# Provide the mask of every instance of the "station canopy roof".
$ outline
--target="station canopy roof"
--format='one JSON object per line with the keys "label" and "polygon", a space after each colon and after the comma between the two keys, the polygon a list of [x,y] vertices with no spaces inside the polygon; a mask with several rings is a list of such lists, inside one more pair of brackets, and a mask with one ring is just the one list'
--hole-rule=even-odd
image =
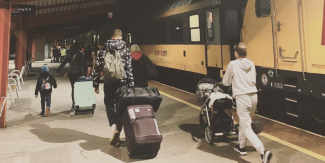
{"label": "station canopy roof", "polygon": [[[97,31],[92,31],[92,33],[86,33],[93,35],[100,33],[100,28],[113,22],[118,21],[127,21],[126,19],[131,17],[136,14],[134,13],[145,14],[144,12],[151,12],[151,10],[155,10],[163,5],[178,0],[5,0],[10,2],[13,11],[19,7],[19,5],[36,5],[36,14],[28,16],[12,16],[12,23],[18,23],[21,18],[25,28],[29,31],[37,38],[48,38],[45,40],[62,40],[84,32],[88,32],[93,29],[97,29]],[[108,13],[113,11],[113,19],[108,19]]]}

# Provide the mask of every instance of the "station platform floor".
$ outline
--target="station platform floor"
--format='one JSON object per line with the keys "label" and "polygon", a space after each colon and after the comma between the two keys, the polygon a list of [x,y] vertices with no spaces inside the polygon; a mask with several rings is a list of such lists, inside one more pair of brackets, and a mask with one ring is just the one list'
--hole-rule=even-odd
{"label": "station platform floor", "polygon": [[[232,149],[238,143],[234,141],[223,142],[218,140],[212,145],[208,145],[205,141],[203,136],[199,131],[199,107],[196,103],[195,95],[156,82],[150,81],[149,85],[159,89],[163,97],[163,101],[159,110],[156,115],[163,138],[160,151],[156,158],[147,160],[131,159],[128,158],[125,142],[124,133],[120,133],[124,144],[119,147],[110,147],[109,142],[112,135],[105,112],[105,106],[103,100],[104,95],[101,85],[100,94],[96,95],[96,99],[97,107],[94,115],[80,115],[76,116],[70,112],[71,100],[71,87],[68,79],[63,77],[67,67],[56,77],[59,88],[53,90],[52,96],[51,117],[41,117],[37,115],[40,113],[40,98],[35,98],[34,93],[37,78],[40,72],[40,68],[44,64],[48,65],[52,74],[60,64],[45,61],[33,63],[33,75],[25,78],[25,84],[20,92],[20,98],[15,100],[16,104],[15,108],[7,109],[7,128],[0,130],[0,163],[82,163],[86,162],[97,163],[141,162],[156,163],[213,163],[217,162],[226,163],[257,163],[262,161],[259,154],[249,143],[247,148],[248,156],[241,156]],[[264,130],[259,136],[267,149],[273,152],[273,157],[272,162],[277,163],[316,163],[325,162],[325,137],[311,133],[274,121],[261,117],[264,124]],[[10,62],[10,69],[13,69],[13,62]]]}

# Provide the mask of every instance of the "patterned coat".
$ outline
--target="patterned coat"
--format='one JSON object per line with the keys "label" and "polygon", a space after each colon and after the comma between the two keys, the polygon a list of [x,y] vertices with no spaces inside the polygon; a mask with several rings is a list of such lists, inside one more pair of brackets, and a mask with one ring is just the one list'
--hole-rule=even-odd
{"label": "patterned coat", "polygon": [[125,82],[127,87],[133,87],[134,85],[133,72],[131,63],[132,59],[131,57],[130,50],[126,47],[126,43],[122,40],[108,40],[106,44],[105,43],[106,50],[101,50],[99,54],[96,59],[96,62],[94,70],[93,81],[93,86],[94,88],[98,88],[100,79],[100,76],[105,63],[104,60],[105,57],[107,53],[107,51],[116,50],[114,51],[120,50],[120,53],[123,65],[124,65],[125,73],[126,71],[125,78],[120,82]]}

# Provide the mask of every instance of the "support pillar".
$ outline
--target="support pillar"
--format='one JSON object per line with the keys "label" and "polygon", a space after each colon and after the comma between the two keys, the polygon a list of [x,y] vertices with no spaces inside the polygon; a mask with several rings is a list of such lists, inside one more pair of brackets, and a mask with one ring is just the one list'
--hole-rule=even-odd
{"label": "support pillar", "polygon": [[26,58],[26,54],[27,40],[26,35],[27,37],[27,30],[24,28],[22,19],[20,16],[18,19],[18,27],[15,33],[16,39],[16,44],[15,65],[15,69],[17,70],[21,70],[22,66],[24,66]]}
{"label": "support pillar", "polygon": [[[0,24],[0,66],[0,97],[7,97],[7,87],[8,77],[9,59],[9,55],[10,35],[11,13],[11,4],[9,3],[0,4],[0,22],[3,22],[1,23]],[[2,113],[2,115],[0,118],[0,128],[2,128],[6,127],[6,105],[5,108]]]}
{"label": "support pillar", "polygon": [[36,54],[35,51],[36,53],[35,44],[35,37],[32,41],[32,53],[33,61],[34,63],[36,58]]}
{"label": "support pillar", "polygon": [[[30,60],[33,56],[32,52],[33,40],[33,36],[30,30],[28,30],[27,35],[27,47],[26,60]],[[30,69],[32,68],[32,64],[31,62]]]}

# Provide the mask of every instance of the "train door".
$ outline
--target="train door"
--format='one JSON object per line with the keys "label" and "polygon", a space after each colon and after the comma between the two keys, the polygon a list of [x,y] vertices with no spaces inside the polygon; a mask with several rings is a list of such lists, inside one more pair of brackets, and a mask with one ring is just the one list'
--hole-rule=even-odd
{"label": "train door", "polygon": [[302,53],[301,49],[300,22],[301,17],[299,11],[298,0],[275,0],[274,3],[275,14],[276,16],[274,20],[274,27],[276,32],[277,48],[279,69],[293,71],[302,71],[302,64],[301,57]]}
{"label": "train door", "polygon": [[[304,71],[303,49],[302,48],[303,43],[301,23],[301,11],[299,7],[301,0],[275,0],[274,3],[275,18],[273,23],[276,34],[276,44],[278,56],[278,65],[280,70],[283,70],[300,72]],[[285,108],[287,115],[290,115],[294,119],[289,118],[290,123],[297,123],[299,126],[301,121],[300,118],[302,113],[301,106],[301,99],[297,93],[293,93],[292,91],[296,91],[301,92],[301,87],[299,86],[303,83],[300,83],[302,76],[297,75],[301,73],[284,73],[281,76],[280,72],[280,76],[283,78],[285,103]]]}
{"label": "train door", "polygon": [[217,79],[221,76],[219,74],[220,72],[220,68],[222,68],[222,48],[221,43],[220,24],[219,13],[219,9],[213,9],[215,10],[210,10],[206,11],[206,46],[207,68],[207,72],[208,76],[212,78]]}

